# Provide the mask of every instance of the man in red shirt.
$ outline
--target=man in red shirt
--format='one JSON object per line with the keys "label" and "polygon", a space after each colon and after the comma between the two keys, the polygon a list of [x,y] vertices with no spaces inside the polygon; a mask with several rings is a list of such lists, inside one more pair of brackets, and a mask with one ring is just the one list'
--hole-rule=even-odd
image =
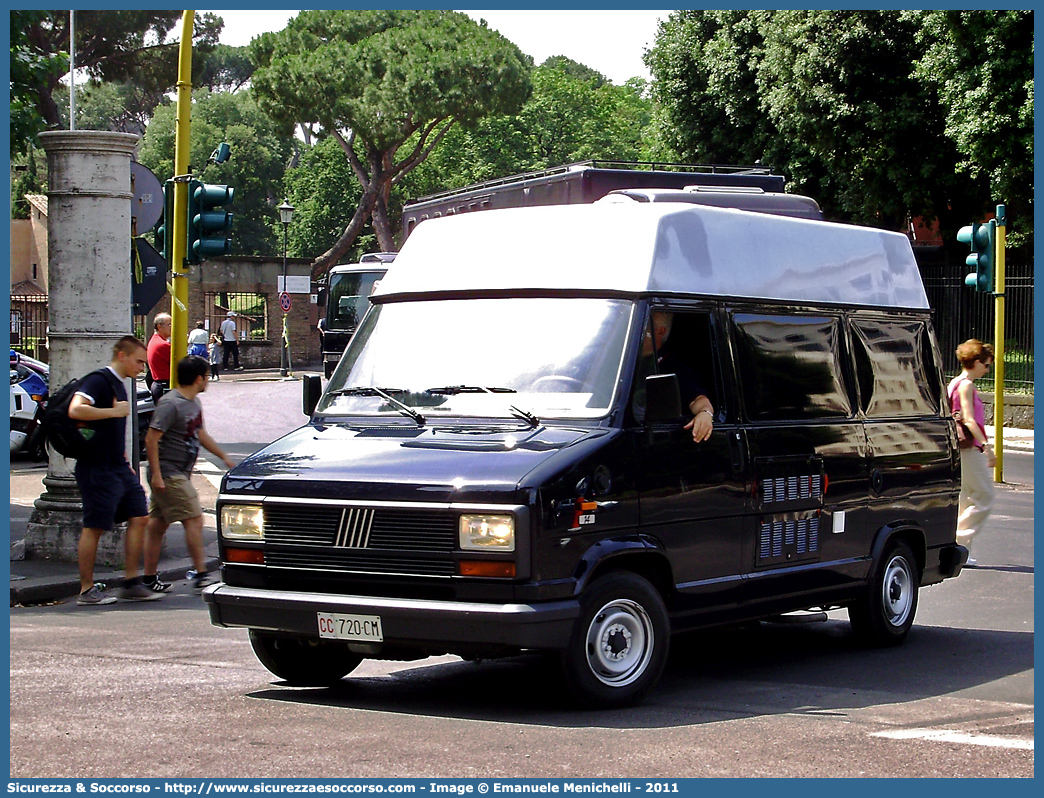
{"label": "man in red shirt", "polygon": [[166,391],[170,389],[171,331],[172,319],[169,313],[159,313],[154,320],[154,333],[148,343],[147,352],[148,367],[153,380],[150,388],[154,401],[158,401],[159,397]]}

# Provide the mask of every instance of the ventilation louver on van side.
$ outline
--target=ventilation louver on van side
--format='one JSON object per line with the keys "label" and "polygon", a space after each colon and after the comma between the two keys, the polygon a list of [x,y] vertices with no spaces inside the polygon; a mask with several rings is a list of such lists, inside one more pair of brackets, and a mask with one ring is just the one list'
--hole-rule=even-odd
{"label": "ventilation louver on van side", "polygon": [[759,522],[759,532],[757,564],[760,566],[782,564],[816,558],[819,550],[819,520],[818,513],[810,513],[801,517],[795,518],[780,516],[764,518]]}

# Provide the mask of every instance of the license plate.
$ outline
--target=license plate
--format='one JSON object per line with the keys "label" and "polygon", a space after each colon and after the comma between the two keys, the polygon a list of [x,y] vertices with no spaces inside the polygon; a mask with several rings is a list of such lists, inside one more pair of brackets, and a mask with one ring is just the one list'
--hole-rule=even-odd
{"label": "license plate", "polygon": [[383,631],[380,616],[323,613],[318,612],[318,624],[319,636],[323,638],[367,642],[383,642]]}

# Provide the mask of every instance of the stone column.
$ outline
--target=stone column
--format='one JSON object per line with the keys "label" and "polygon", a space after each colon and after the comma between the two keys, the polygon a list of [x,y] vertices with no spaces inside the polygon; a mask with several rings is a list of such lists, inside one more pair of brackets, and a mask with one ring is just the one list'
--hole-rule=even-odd
{"label": "stone column", "polygon": [[[119,338],[132,331],[130,251],[131,241],[131,200],[130,161],[140,139],[137,135],[102,131],[52,131],[38,136],[48,158],[49,325],[50,383],[52,390],[111,362],[113,346]],[[82,504],[72,471],[74,463],[50,449],[44,493],[36,500],[26,536],[26,556],[75,562],[82,523]],[[121,527],[100,539],[98,564],[123,565],[123,531]],[[129,395],[134,402],[134,386],[128,382]]]}

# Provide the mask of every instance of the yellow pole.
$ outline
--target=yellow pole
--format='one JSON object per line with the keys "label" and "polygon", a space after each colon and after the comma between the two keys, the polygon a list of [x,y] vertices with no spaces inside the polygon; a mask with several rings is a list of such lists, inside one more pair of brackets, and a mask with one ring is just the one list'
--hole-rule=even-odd
{"label": "yellow pole", "polygon": [[171,314],[172,318],[171,337],[171,380],[172,388],[176,383],[176,365],[187,353],[188,317],[188,271],[185,261],[187,253],[187,239],[188,185],[186,176],[189,168],[190,149],[191,93],[191,60],[194,11],[186,10],[183,14],[177,86],[175,145],[175,174],[176,180],[174,186],[173,236],[171,259],[172,293]]}
{"label": "yellow pole", "polygon": [[1004,205],[997,205],[996,210],[995,296],[995,341],[994,346],[995,354],[994,367],[995,387],[994,416],[995,438],[994,443],[996,458],[994,477],[996,482],[1003,482],[1003,434],[1004,412],[1004,369],[1005,317],[1005,279],[1006,213]]}

